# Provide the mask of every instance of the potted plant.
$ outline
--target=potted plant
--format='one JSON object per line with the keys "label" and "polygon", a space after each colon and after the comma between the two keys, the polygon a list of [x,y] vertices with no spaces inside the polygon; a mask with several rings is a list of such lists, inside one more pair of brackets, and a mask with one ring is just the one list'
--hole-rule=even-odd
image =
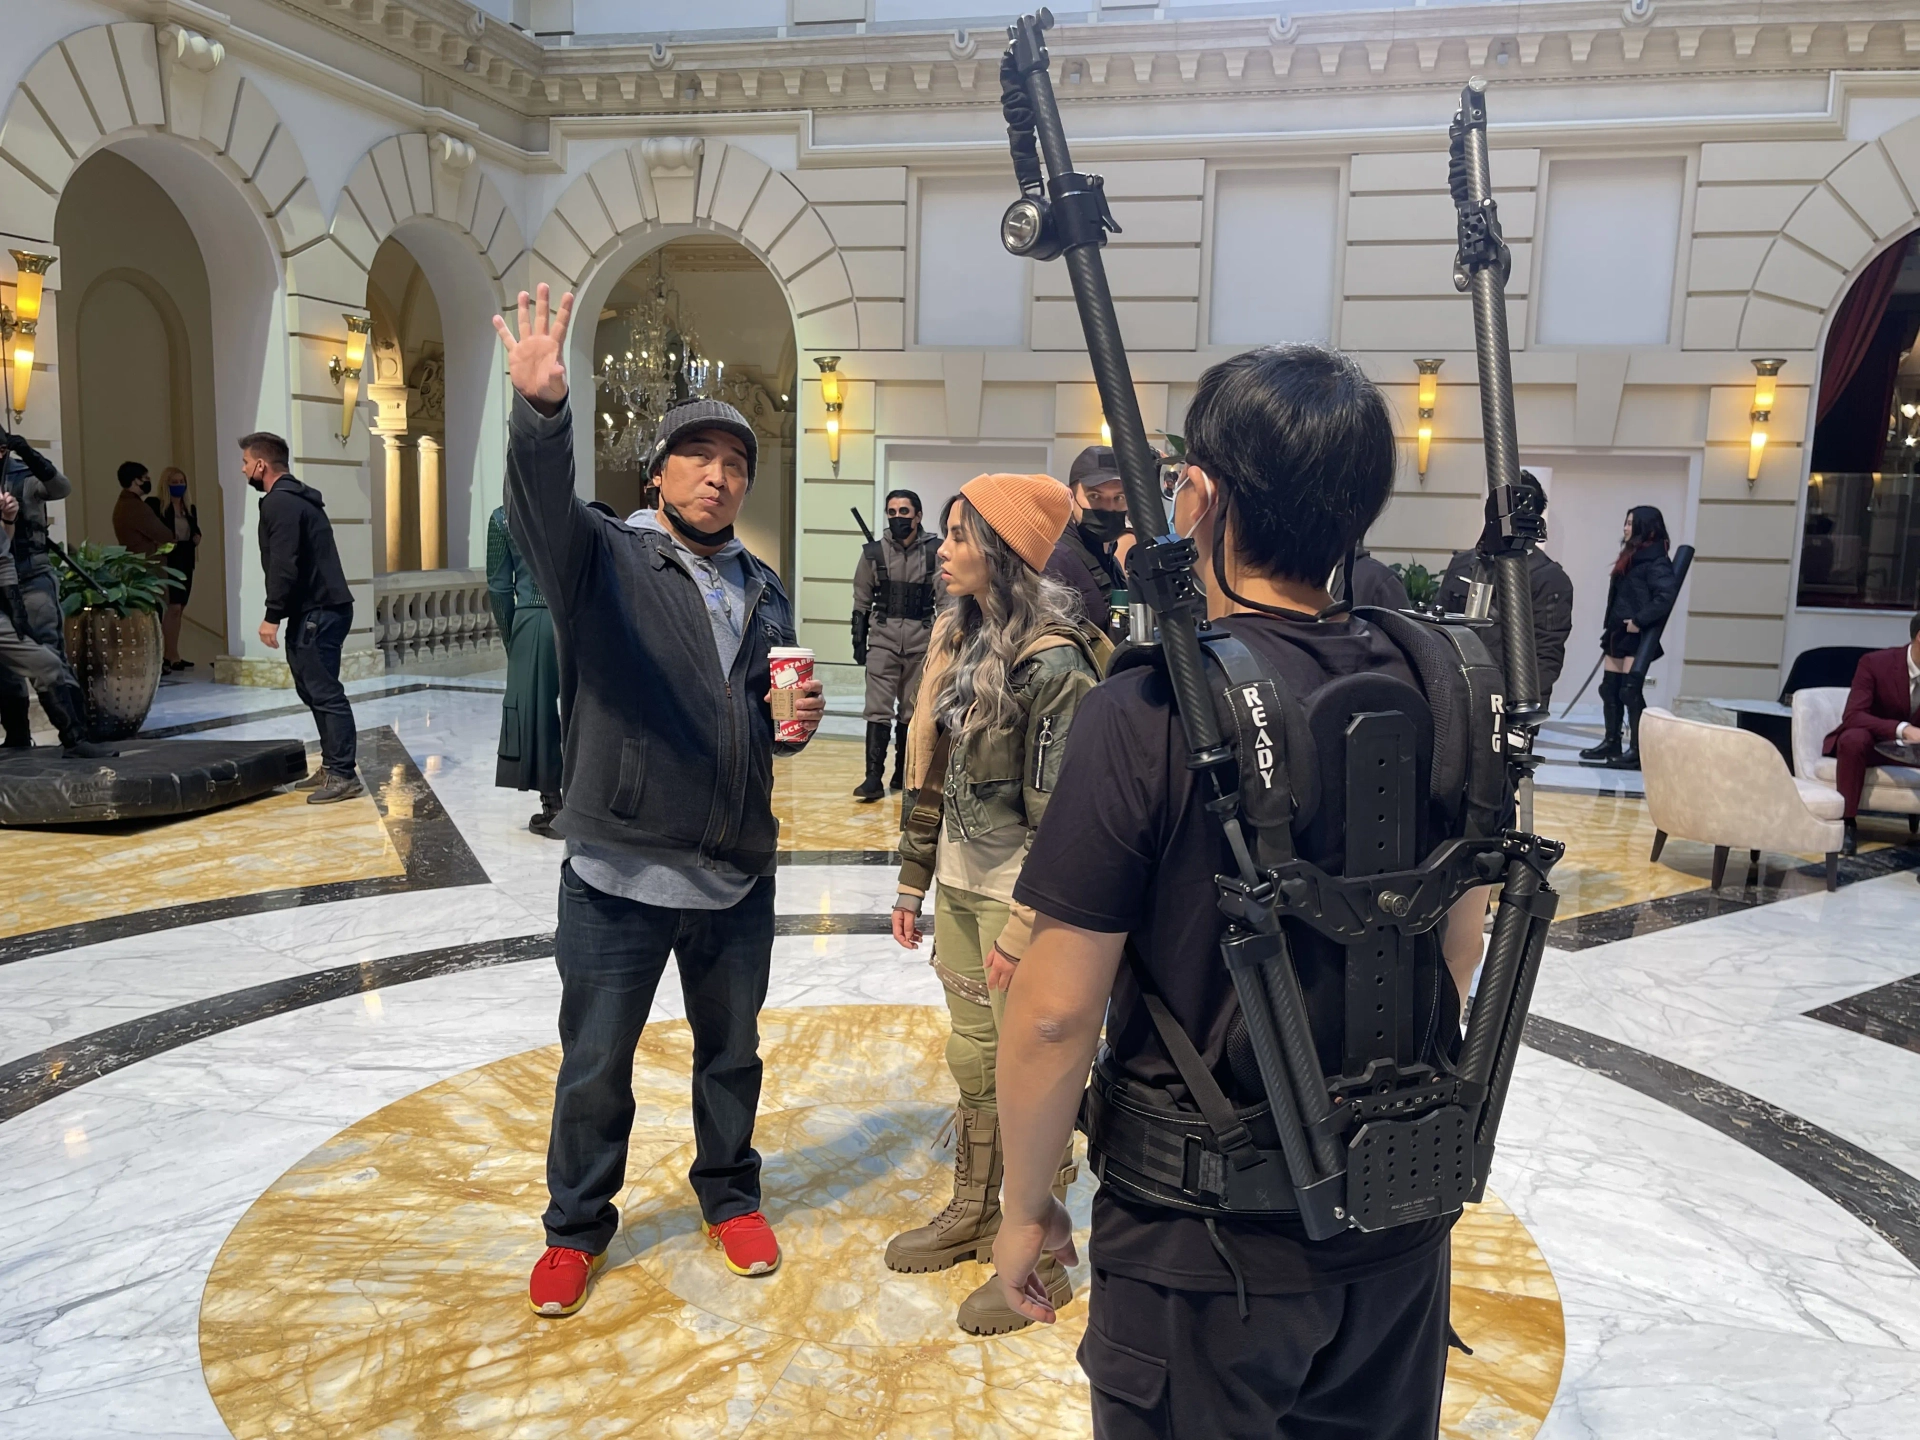
{"label": "potted plant", "polygon": [[81,690],[83,720],[88,738],[101,742],[128,738],[140,731],[156,693],[162,669],[161,618],[170,584],[185,577],[162,562],[171,545],[147,556],[118,545],[99,546],[83,541],[72,548],[52,547],[67,571],[62,597],[65,646]]}

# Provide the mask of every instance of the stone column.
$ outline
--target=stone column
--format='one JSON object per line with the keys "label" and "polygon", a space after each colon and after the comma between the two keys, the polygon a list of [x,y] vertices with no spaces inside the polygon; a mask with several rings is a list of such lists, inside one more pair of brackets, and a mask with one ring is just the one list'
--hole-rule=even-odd
{"label": "stone column", "polygon": [[377,432],[382,442],[385,461],[382,501],[384,528],[384,573],[394,573],[404,569],[403,550],[404,509],[403,504],[405,449],[411,439],[405,433],[391,433],[383,430]]}
{"label": "stone column", "polygon": [[442,443],[431,434],[418,437],[418,464],[420,569],[428,571],[445,568],[444,485],[442,467]]}

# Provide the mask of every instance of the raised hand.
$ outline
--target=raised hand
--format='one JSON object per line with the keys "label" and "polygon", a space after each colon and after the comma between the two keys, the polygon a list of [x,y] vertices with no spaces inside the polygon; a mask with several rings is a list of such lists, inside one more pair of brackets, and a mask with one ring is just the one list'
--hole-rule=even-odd
{"label": "raised hand", "polygon": [[493,316],[493,324],[507,348],[510,381],[517,392],[543,414],[556,414],[567,397],[569,388],[564,359],[564,345],[574,300],[571,292],[564,294],[550,316],[550,286],[538,284],[532,304],[526,291],[518,296],[518,339],[503,317]]}

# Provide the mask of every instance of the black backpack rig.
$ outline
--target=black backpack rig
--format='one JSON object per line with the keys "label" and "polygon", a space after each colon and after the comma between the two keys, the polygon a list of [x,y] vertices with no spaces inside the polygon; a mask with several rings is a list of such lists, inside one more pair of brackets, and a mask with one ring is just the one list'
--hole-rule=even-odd
{"label": "black backpack rig", "polygon": [[[1364,610],[1406,654],[1420,687],[1374,675],[1329,683],[1302,708],[1238,641],[1205,627],[1192,541],[1165,533],[1156,456],[1149,446],[1099,249],[1116,225],[1098,176],[1074,170],[1052,87],[1044,35],[1054,19],[1045,8],[1012,24],[999,78],[1019,196],[1002,217],[1001,241],[1014,256],[1064,260],[1139,542],[1128,557],[1129,594],[1151,606],[1196,785],[1227,840],[1234,871],[1215,877],[1228,927],[1220,943],[1245,1026],[1239,1070],[1252,1070],[1266,1104],[1236,1111],[1161,1002],[1143,985],[1147,1006],[1199,1112],[1135,1113],[1096,1091],[1088,1106],[1094,1149],[1108,1181],[1160,1203],[1208,1213],[1297,1213],[1308,1237],[1326,1240],[1351,1228],[1372,1231],[1452,1213],[1484,1192],[1500,1118],[1556,899],[1545,878],[1565,847],[1506,825],[1515,809],[1527,816],[1534,735],[1546,712],[1538,692],[1527,556],[1543,530],[1520,486],[1504,293],[1509,267],[1488,171],[1484,80],[1469,82],[1450,133],[1449,182],[1459,222],[1454,284],[1472,298],[1490,500],[1464,624]],[[1408,1033],[1407,978],[1455,901],[1479,886],[1499,886],[1499,906],[1457,1065]],[[1284,920],[1344,948],[1347,1029],[1339,1075],[1323,1073]],[[1293,830],[1331,805],[1344,805],[1345,854],[1338,875],[1299,855]],[[1505,698],[1490,680],[1491,660],[1472,627],[1498,604],[1504,643]],[[1422,844],[1422,801],[1453,815],[1439,844]]]}

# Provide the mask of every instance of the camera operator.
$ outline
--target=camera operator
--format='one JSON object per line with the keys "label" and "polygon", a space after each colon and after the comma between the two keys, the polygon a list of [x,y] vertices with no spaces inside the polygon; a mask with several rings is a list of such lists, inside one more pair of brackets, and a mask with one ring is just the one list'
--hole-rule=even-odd
{"label": "camera operator", "polygon": [[[670,953],[676,958],[693,1044],[692,1111],[697,1153],[689,1175],[710,1241],[736,1276],[771,1274],[781,1262],[778,1242],[761,1208],[761,1163],[751,1143],[761,1085],[757,1019],[768,988],[774,927],[774,874],[779,825],[771,806],[775,744],[769,650],[794,644],[793,611],[776,574],[735,539],[732,528],[754,478],[758,439],[740,412],[716,399],[689,400],[663,415],[647,465],[661,503],[624,524],[578,500],[564,343],[574,297],[565,294],[551,313],[549,287],[540,284],[535,304],[519,294],[517,332],[496,316],[514,391],[507,466],[507,520],[550,608],[558,649],[565,734],[562,808],[553,828],[566,838],[556,939],[562,1051],[548,1151],[547,1248],[530,1275],[528,1297],[534,1313],[557,1318],[577,1312],[616,1232],[633,1116],[632,1059]],[[820,682],[809,680],[794,701],[794,717],[810,739],[825,713]]]}
{"label": "camera operator", "polygon": [[[1170,1097],[1187,1093],[1142,997],[1149,984],[1235,1105],[1257,1103],[1229,1063],[1227,1038],[1239,1006],[1219,949],[1224,927],[1214,875],[1235,870],[1220,823],[1204,809],[1164,671],[1144,666],[1122,670],[1082,704],[1061,777],[1014,894],[1039,917],[1008,993],[997,1065],[1006,1165],[995,1265],[1012,1307],[1041,1322],[1055,1319],[1035,1272],[1043,1252],[1074,1262],[1071,1218],[1050,1190],[1106,1018],[1102,1075]],[[1093,1200],[1091,1318],[1079,1358],[1093,1385],[1094,1432],[1103,1439],[1365,1436],[1370,1440],[1432,1440],[1437,1431],[1448,1338],[1448,1217],[1311,1242],[1296,1215],[1198,1214],[1134,1202],[1103,1186]],[[1210,617],[1259,656],[1301,701],[1338,677],[1370,672],[1416,683],[1401,650],[1367,622],[1332,607],[1325,579],[1386,505],[1396,468],[1392,424],[1382,395],[1349,359],[1313,346],[1287,346],[1236,355],[1202,376],[1187,416],[1188,462],[1170,482],[1174,529],[1197,542]],[[1412,1018],[1439,1056],[1458,1048],[1460,1004],[1480,955],[1486,892],[1474,891],[1455,906],[1438,945],[1422,936],[1421,963],[1433,967]],[[1344,1024],[1344,950],[1285,920],[1323,1068],[1338,1072]],[[1307,829],[1300,840],[1305,858],[1331,863],[1330,841]]]}
{"label": "camera operator", "polygon": [[[18,506],[10,549],[24,606],[25,628],[20,633],[44,646],[65,664],[59,582],[50,562],[48,502],[67,498],[73,489],[68,478],[22,436],[0,429],[0,491],[14,498]],[[6,747],[31,747],[28,688],[12,671],[0,671],[0,728],[4,728]]]}
{"label": "camera operator", "polygon": [[[32,638],[24,599],[11,550],[22,506],[11,491],[0,490],[0,678],[14,685],[31,686],[57,731],[66,757],[81,759],[109,758],[118,754],[117,749],[85,740],[77,705],[78,685],[59,654]],[[16,745],[9,739],[10,748],[31,749],[30,731],[24,745]]]}

